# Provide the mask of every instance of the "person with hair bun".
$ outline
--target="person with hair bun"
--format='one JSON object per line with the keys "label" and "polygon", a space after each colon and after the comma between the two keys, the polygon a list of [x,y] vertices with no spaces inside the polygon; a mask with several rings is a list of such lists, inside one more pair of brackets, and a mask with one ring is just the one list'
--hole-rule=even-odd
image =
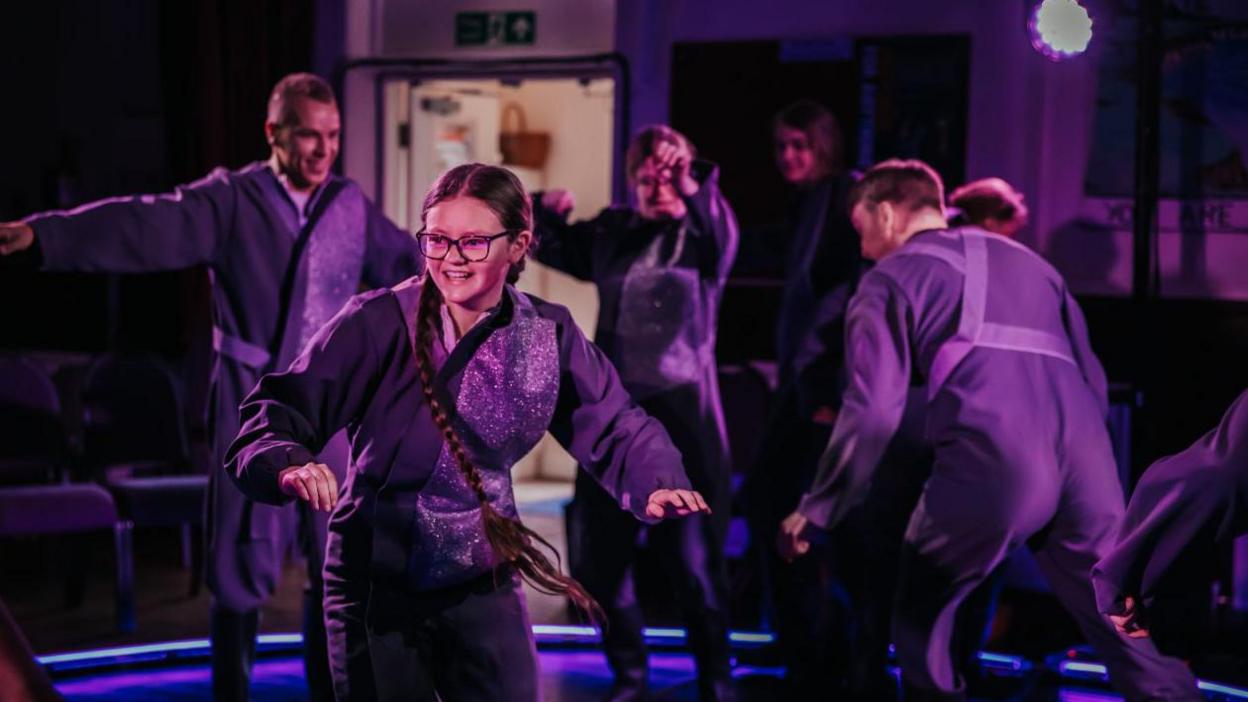
{"label": "person with hair bun", "polygon": [[967,183],[955,189],[949,198],[950,207],[958,212],[950,220],[951,226],[973,225],[994,233],[1013,238],[1028,221],[1029,211],[1024,201],[1024,196],[1003,179],[995,177],[989,177]]}
{"label": "person with hair bun", "polygon": [[[264,377],[242,406],[242,428],[228,455],[228,472],[251,499],[274,505],[296,500],[332,514],[325,569],[325,608],[334,686],[338,700],[539,700],[536,656],[519,579],[542,591],[564,595],[599,620],[602,610],[576,581],[562,574],[542,549],[550,546],[519,521],[509,471],[549,430],[624,509],[645,522],[709,511],[701,495],[689,489],[679,454],[661,425],[633,404],[610,363],[579,331],[567,310],[514,289],[532,240],[532,206],[519,181],[504,168],[469,163],[444,172],[425,197],[418,239],[429,264],[425,276],[354,298],[318,332],[288,370]],[[351,461],[340,489],[333,469],[313,458],[325,440],[343,427],[351,440]]]}
{"label": "person with hair bun", "polygon": [[[539,240],[536,260],[597,286],[600,302],[595,341],[619,370],[624,386],[639,405],[663,424],[680,451],[694,488],[704,494],[715,513],[652,528],[646,535],[648,547],[674,561],[670,580],[687,627],[698,671],[700,699],[722,700],[734,697],[728,641],[729,598],[724,550],[730,507],[731,464],[719,388],[715,351],[720,301],[739,244],[735,215],[718,188],[718,169],[710,162],[696,159],[694,147],[683,134],[665,125],[653,125],[638,132],[626,154],[626,173],[635,193],[635,206],[612,207],[585,221],[567,222],[575,198],[566,190],[551,190],[534,198]],[[632,569],[639,556],[640,524],[609,508],[611,497],[582,472],[569,511],[570,569],[605,606],[609,625],[603,645],[616,680],[609,700],[643,700],[647,690],[648,666],[641,608],[634,590]]]}

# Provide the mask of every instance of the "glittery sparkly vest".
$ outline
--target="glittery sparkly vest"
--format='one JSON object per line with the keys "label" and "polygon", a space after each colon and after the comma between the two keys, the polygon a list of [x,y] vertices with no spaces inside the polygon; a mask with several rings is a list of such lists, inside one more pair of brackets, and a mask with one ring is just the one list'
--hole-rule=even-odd
{"label": "glittery sparkly vest", "polygon": [[313,224],[295,276],[290,309],[276,363],[276,368],[285,368],[306,345],[314,333],[328,322],[359,289],[367,246],[366,232],[367,206],[362,191],[353,183],[347,182],[333,197]]}
{"label": "glittery sparkly vest", "polygon": [[[508,517],[517,518],[510,469],[538,443],[552,420],[559,388],[560,363],[555,321],[540,317],[529,299],[509,286],[505,290],[514,310],[508,325],[491,331],[462,370],[452,421],[456,433],[482,478],[484,488],[494,508]],[[421,590],[454,585],[489,571],[499,563],[485,536],[480,503],[444,442],[431,477],[417,496],[412,553],[407,567],[411,586]]]}

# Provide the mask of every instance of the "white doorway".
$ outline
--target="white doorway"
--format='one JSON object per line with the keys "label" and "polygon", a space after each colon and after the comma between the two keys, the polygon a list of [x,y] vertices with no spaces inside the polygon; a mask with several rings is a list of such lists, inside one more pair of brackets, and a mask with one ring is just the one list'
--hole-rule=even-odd
{"label": "white doorway", "polygon": [[[505,166],[514,172],[530,192],[552,189],[570,189],[577,199],[571,220],[591,218],[612,203],[617,104],[615,78],[540,77],[506,81],[494,78],[419,79],[403,76],[383,80],[383,136],[380,149],[381,205],[388,216],[414,233],[420,229],[420,206],[426,191],[442,171],[463,163],[478,162]],[[581,329],[592,338],[598,304],[595,287],[532,262],[520,282],[519,289],[568,307]],[[515,470],[516,479],[570,481],[576,472],[575,461],[548,436]],[[499,137],[520,131],[548,136],[548,145],[544,159],[526,158],[524,166],[504,158]]]}

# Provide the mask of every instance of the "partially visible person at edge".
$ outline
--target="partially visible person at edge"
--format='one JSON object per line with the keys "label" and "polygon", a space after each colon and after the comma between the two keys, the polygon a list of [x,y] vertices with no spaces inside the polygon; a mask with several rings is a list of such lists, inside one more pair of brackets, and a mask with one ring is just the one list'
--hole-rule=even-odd
{"label": "partially visible person at edge", "polygon": [[1156,634],[1156,644],[1165,651],[1188,647],[1195,612],[1208,612],[1208,595],[1216,558],[1211,552],[1248,532],[1248,514],[1240,506],[1248,502],[1248,390],[1232,403],[1217,426],[1185,450],[1155,462],[1137,481],[1115,544],[1093,570],[1098,605],[1122,634],[1138,639]]}
{"label": "partially visible person at edge", "polygon": [[14,621],[4,603],[0,600],[0,700],[7,702],[63,702],[64,699],[54,687],[46,672],[36,659],[20,629]]}

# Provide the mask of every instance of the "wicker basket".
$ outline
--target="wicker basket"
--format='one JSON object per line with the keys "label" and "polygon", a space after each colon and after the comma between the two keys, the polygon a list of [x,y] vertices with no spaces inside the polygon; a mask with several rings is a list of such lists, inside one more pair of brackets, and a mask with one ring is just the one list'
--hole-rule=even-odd
{"label": "wicker basket", "polygon": [[[523,110],[517,103],[507,103],[504,108],[502,118],[502,128],[499,138],[499,148],[503,156],[503,164],[538,169],[543,168],[548,155],[551,139],[549,133],[539,132],[528,132]],[[513,115],[516,121],[514,130],[510,123]]]}

